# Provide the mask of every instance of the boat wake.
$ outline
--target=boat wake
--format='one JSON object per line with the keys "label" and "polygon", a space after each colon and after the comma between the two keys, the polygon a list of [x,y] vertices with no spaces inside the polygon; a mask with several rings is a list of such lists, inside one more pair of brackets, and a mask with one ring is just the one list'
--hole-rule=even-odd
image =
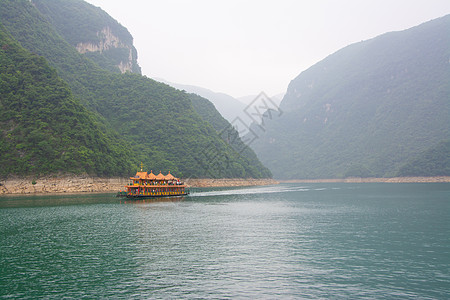
{"label": "boat wake", "polygon": [[218,196],[241,195],[261,194],[276,193],[293,192],[304,191],[308,191],[312,189],[305,187],[299,187],[277,186],[266,186],[264,187],[257,187],[247,188],[235,189],[215,191],[208,191],[204,192],[198,191],[191,191],[190,197],[201,197]]}

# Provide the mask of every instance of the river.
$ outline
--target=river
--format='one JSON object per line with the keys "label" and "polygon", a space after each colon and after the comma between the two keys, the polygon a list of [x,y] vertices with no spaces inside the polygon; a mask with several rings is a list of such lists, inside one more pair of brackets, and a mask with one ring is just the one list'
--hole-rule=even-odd
{"label": "river", "polygon": [[450,299],[450,183],[332,183],[296,184],[292,183],[261,187],[217,189],[194,189],[189,197],[143,201],[126,201],[109,194],[30,196],[0,196],[0,298],[52,298],[124,298],[128,299],[221,298],[418,298]]}

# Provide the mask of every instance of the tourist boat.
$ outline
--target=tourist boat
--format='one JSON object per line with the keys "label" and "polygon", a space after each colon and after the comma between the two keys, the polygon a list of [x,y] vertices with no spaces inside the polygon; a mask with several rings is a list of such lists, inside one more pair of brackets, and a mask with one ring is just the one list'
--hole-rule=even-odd
{"label": "tourist boat", "polygon": [[188,195],[189,191],[184,183],[180,181],[180,179],[173,176],[170,172],[166,175],[164,175],[160,172],[157,176],[152,171],[149,173],[142,171],[142,164],[141,166],[141,171],[138,171],[134,177],[130,177],[131,183],[125,186],[125,191],[117,194],[118,197],[136,198],[143,199],[141,198],[164,197],[171,197]]}

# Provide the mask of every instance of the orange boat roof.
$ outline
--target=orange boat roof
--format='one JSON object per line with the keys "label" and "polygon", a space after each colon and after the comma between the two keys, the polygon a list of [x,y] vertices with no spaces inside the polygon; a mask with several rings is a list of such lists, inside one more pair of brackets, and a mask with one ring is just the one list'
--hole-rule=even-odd
{"label": "orange boat roof", "polygon": [[155,180],[157,178],[155,174],[153,174],[152,169],[151,171],[147,176],[146,178],[151,180]]}
{"label": "orange boat roof", "polygon": [[144,179],[147,177],[147,172],[137,172],[135,176],[135,178]]}
{"label": "orange boat roof", "polygon": [[141,171],[138,171],[134,177],[130,177],[130,179],[134,180],[138,179],[149,180],[178,180],[180,179],[176,177],[171,174],[169,170],[169,172],[167,175],[163,175],[161,171],[160,172],[158,175],[155,175],[152,170],[150,173],[149,173]]}
{"label": "orange boat roof", "polygon": [[178,178],[175,178],[171,173],[170,175],[170,170],[169,172],[165,177],[166,180],[174,180]]}
{"label": "orange boat roof", "polygon": [[165,180],[165,176],[161,173],[161,170],[160,172],[157,176],[156,174],[156,180]]}

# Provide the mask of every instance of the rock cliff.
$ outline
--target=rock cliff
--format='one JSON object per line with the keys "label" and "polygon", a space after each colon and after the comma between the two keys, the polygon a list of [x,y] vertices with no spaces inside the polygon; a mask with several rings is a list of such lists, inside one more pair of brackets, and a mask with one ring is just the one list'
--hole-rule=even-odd
{"label": "rock cliff", "polygon": [[[120,40],[119,36],[114,35],[110,27],[106,25],[102,30],[97,32],[97,36],[99,39],[99,43],[87,42],[79,42],[76,46],[77,51],[82,54],[89,52],[98,52],[101,54],[106,51],[113,49],[125,49],[128,54],[128,57],[122,56],[118,65],[117,66],[120,70],[123,73],[128,71],[133,72],[133,46],[125,43]],[[125,60],[122,58],[127,58]]]}
{"label": "rock cliff", "polygon": [[55,28],[58,32],[68,43],[76,48],[79,53],[83,54],[106,70],[119,73],[131,72],[141,74],[140,68],[137,62],[137,52],[133,44],[133,37],[127,29],[101,9],[81,0],[63,0],[59,1],[49,0],[31,0],[34,6]]}

